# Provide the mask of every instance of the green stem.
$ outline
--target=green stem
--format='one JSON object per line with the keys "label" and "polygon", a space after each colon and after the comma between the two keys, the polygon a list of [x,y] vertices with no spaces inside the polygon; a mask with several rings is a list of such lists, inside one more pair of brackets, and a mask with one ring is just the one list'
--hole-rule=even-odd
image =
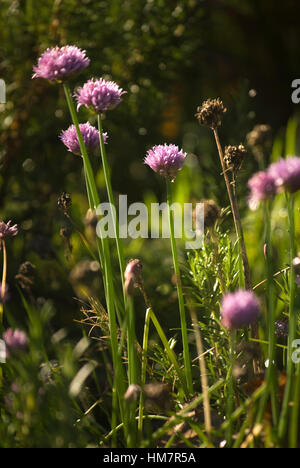
{"label": "green stem", "polygon": [[[289,354],[289,358],[292,366],[292,359],[291,357],[293,340],[296,338],[298,321],[296,311],[294,310],[294,306],[296,291],[296,274],[292,262],[296,254],[294,239],[294,235],[291,235],[291,240],[290,263],[291,267],[290,272],[290,319],[292,323],[292,327],[291,338],[289,338],[289,346],[288,350]],[[296,379],[293,397],[293,401],[291,413],[291,419],[289,439],[289,448],[298,448],[299,428],[299,406],[300,384],[300,364],[296,362]],[[290,207],[291,230],[293,230],[291,234],[294,234],[294,196],[291,194]]]}
{"label": "green stem", "polygon": [[[105,236],[101,235],[101,243],[97,235],[98,250],[101,264],[104,270],[105,290],[110,329],[110,336],[113,364],[116,376],[114,383],[119,382],[115,389],[117,390],[122,421],[124,422],[124,428],[126,439],[128,435],[128,426],[127,413],[123,406],[123,396],[125,392],[126,384],[121,358],[118,351],[117,325],[116,320],[114,298],[114,289],[110,255],[108,240]],[[87,189],[89,196],[92,209],[96,209],[100,203],[98,192],[92,168],[80,129],[77,115],[68,85],[64,84],[64,90],[67,102],[73,123],[75,126],[82,156],[84,164],[84,169],[87,182]]]}
{"label": "green stem", "polygon": [[228,391],[227,412],[226,410],[227,415],[226,418],[229,422],[227,429],[226,434],[227,447],[230,447],[232,443],[233,427],[233,423],[231,417],[234,410],[234,379],[233,372],[235,360],[235,343],[236,333],[231,331],[229,336],[230,354],[230,367],[229,374]]}
{"label": "green stem", "polygon": [[84,167],[84,172],[86,187],[88,199],[90,209],[92,210],[93,208],[92,195],[90,189],[90,187],[87,176],[85,166]]}
{"label": "green stem", "polygon": [[[4,240],[2,240],[1,245],[2,243],[3,257],[3,268],[2,279],[1,292],[0,313],[0,332],[2,332],[3,322],[3,315],[4,305],[3,307],[5,292],[6,285],[7,267],[7,260],[6,245]],[[0,390],[2,386],[3,376],[2,364],[0,364]]]}
{"label": "green stem", "polygon": [[[142,389],[146,382],[147,357],[148,349],[148,341],[150,324],[151,314],[151,309],[147,309],[145,319],[144,331],[143,340],[143,349],[142,360],[141,383]],[[142,435],[143,427],[143,414],[144,396],[142,390],[140,394],[139,409],[139,413],[138,430],[140,435]]]}
{"label": "green stem", "polygon": [[270,201],[265,201],[265,214],[264,219],[266,230],[265,244],[267,249],[266,252],[267,285],[268,303],[268,312],[267,316],[268,330],[268,367],[266,381],[266,389],[261,400],[257,419],[257,423],[260,423],[263,419],[265,410],[269,395],[271,394],[272,411],[274,427],[277,427],[278,423],[278,386],[275,362],[276,353],[275,324],[275,289],[273,277],[273,254],[271,230],[271,212]]}
{"label": "green stem", "polygon": [[290,403],[290,399],[293,382],[294,368],[292,360],[293,342],[296,336],[297,320],[297,315],[294,309],[296,285],[296,277],[294,268],[292,268],[292,263],[295,256],[295,237],[294,206],[294,194],[290,195],[286,194],[286,197],[288,205],[289,227],[290,243],[290,299],[289,308],[289,335],[288,340],[287,363],[287,378],[281,414],[280,416],[278,434],[280,442],[283,442],[286,433]]}
{"label": "green stem", "polygon": [[3,323],[3,311],[4,307],[3,306],[5,294],[6,285],[7,269],[7,258],[6,245],[4,240],[1,241],[1,242],[3,254],[3,270],[2,274],[1,293],[0,312],[0,323],[1,327]]}
{"label": "green stem", "polygon": [[300,363],[297,363],[296,368],[296,380],[294,392],[292,411],[291,417],[290,434],[289,447],[292,448],[298,448],[299,430],[299,406],[300,384]]}
{"label": "green stem", "polygon": [[169,215],[170,232],[171,240],[171,244],[173,259],[174,269],[176,280],[181,324],[182,333],[183,351],[188,392],[192,394],[193,392],[193,387],[191,367],[191,360],[189,351],[187,331],[186,316],[185,311],[183,294],[182,287],[180,270],[179,266],[177,250],[175,239],[174,230],[174,217],[172,209],[172,190],[171,183],[167,178],[166,182],[167,190],[167,200]]}
{"label": "green stem", "polygon": [[135,322],[134,311],[134,307],[133,298],[129,296],[128,301],[128,360],[129,380],[129,384],[138,384],[138,368],[137,364],[136,343]]}
{"label": "green stem", "polygon": [[176,371],[176,372],[181,383],[186,394],[188,393],[188,390],[184,376],[178,364],[174,351],[171,349],[168,341],[152,309],[148,309],[152,321],[161,340],[165,348],[167,354]]}
{"label": "green stem", "polygon": [[105,180],[106,186],[109,202],[114,208],[115,214],[114,212],[112,217],[113,221],[113,226],[115,237],[117,249],[119,263],[121,276],[122,288],[123,286],[124,299],[125,305],[126,303],[125,293],[124,286],[124,280],[125,262],[123,250],[123,246],[121,240],[119,236],[119,228],[117,216],[115,216],[116,212],[116,208],[113,194],[111,180],[110,171],[107,159],[105,146],[103,136],[102,122],[100,114],[98,114],[98,128],[100,136],[100,149]]}
{"label": "green stem", "polygon": [[191,306],[190,310],[196,342],[198,357],[199,361],[200,375],[201,384],[202,388],[202,392],[204,396],[204,404],[203,402],[205,427],[208,438],[210,439],[210,435],[212,427],[211,421],[211,417],[210,402],[208,390],[209,386],[208,385],[207,371],[206,368],[204,352],[200,329],[196,314],[193,308]]}

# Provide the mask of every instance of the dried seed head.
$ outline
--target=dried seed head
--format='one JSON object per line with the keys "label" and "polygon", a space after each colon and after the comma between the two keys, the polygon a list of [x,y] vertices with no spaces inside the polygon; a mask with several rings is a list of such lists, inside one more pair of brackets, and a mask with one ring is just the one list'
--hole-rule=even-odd
{"label": "dried seed head", "polygon": [[33,286],[34,280],[34,276],[36,267],[31,262],[27,261],[22,264],[21,264],[19,268],[18,273],[15,277],[15,278],[18,282],[21,288],[28,291]]}
{"label": "dried seed head", "polygon": [[135,288],[142,284],[142,279],[141,275],[142,265],[140,261],[141,260],[135,259],[130,261],[127,265],[124,273],[125,283],[124,287],[125,289],[125,293],[130,296],[132,296]]}
{"label": "dried seed head", "polygon": [[270,126],[265,124],[260,125],[256,125],[251,132],[248,133],[246,138],[247,144],[251,149],[257,160],[263,157],[265,151],[267,151],[271,148],[272,142],[272,130]]}
{"label": "dried seed head", "polygon": [[27,261],[23,263],[22,263],[19,268],[18,273],[28,277],[32,277],[34,276],[36,267],[31,262]]}
{"label": "dried seed head", "polygon": [[208,127],[214,129],[221,125],[222,121],[223,115],[227,110],[224,106],[222,101],[218,98],[216,99],[209,99],[203,102],[202,105],[197,108],[197,112],[195,115],[200,125],[203,125]]}
{"label": "dried seed head", "polygon": [[204,224],[205,228],[209,228],[213,227],[218,219],[219,219],[221,211],[219,207],[215,202],[214,200],[203,200],[204,206]]}
{"label": "dried seed head", "polygon": [[252,147],[257,146],[263,146],[270,141],[271,137],[272,130],[270,126],[265,124],[260,124],[262,125],[256,125],[253,129],[252,131],[247,134],[247,141],[248,145]]}
{"label": "dried seed head", "polygon": [[70,209],[72,205],[72,201],[71,196],[69,193],[63,192],[61,196],[58,199],[57,203],[59,208],[65,213],[69,213]]}
{"label": "dried seed head", "polygon": [[225,149],[224,160],[227,168],[235,172],[239,170],[247,153],[246,149],[245,148],[241,143],[239,146],[232,146],[232,145],[225,147]]}

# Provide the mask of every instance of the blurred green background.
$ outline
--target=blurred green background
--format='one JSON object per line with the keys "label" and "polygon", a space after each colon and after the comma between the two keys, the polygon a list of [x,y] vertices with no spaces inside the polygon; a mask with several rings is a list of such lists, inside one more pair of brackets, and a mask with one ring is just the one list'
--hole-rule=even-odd
{"label": "blurred green background", "polygon": [[[83,223],[87,208],[80,158],[68,153],[57,135],[71,124],[61,87],[48,84],[42,80],[31,80],[32,68],[38,57],[48,46],[71,44],[86,49],[92,64],[71,83],[74,88],[92,76],[113,79],[127,92],[121,105],[106,115],[104,126],[109,135],[108,151],[115,194],[127,194],[129,203],[137,201],[165,201],[164,181],[142,164],[146,151],[155,144],[176,143],[189,153],[185,167],[176,181],[177,199],[186,201],[213,198],[222,206],[228,204],[215,145],[210,131],[200,127],[194,117],[198,104],[210,97],[221,97],[228,109],[220,132],[223,144],[245,143],[246,135],[258,122],[272,125],[276,156],[284,151],[285,128],[288,122],[291,147],[297,151],[297,115],[298,108],[291,100],[291,81],[300,77],[299,47],[300,41],[299,18],[300,6],[296,1],[275,2],[271,0],[188,0],[182,1],[142,0],[0,0],[0,76],[7,83],[7,104],[0,109],[0,218],[18,223],[21,233],[8,245],[9,265],[8,278],[12,299],[9,306],[14,315],[21,315],[14,277],[21,263],[28,259],[37,266],[33,297],[52,299],[55,305],[57,324],[63,325],[78,317],[79,305],[74,297],[86,298],[86,294],[101,295],[101,285],[94,265],[87,263],[88,255],[76,233],[71,236],[72,254],[60,234],[61,227],[71,227],[57,206],[57,199],[63,191],[69,192],[73,198],[72,217],[93,243],[93,231]],[[173,286],[170,280],[170,250],[168,241],[140,239],[126,244],[126,258],[137,257],[143,259],[147,291],[161,312],[163,324],[172,308]],[[241,206],[248,232],[249,251],[255,279],[260,280],[263,271],[260,239],[262,227],[258,217],[246,212],[247,181],[251,173],[259,169],[251,150],[239,177]],[[99,160],[95,155],[94,163],[101,199],[106,200],[104,181]],[[84,110],[80,110],[80,121],[84,122],[90,117]]]}

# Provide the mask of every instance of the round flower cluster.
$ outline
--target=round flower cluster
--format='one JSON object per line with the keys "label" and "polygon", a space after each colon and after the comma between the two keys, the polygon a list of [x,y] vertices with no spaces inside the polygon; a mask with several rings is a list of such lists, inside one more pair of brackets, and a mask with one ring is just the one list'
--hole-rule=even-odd
{"label": "round flower cluster", "polygon": [[52,81],[61,81],[76,73],[78,73],[89,65],[90,59],[86,57],[86,51],[82,50],[75,46],[67,46],[50,48],[45,51],[38,60],[38,65],[32,68],[34,71],[33,78],[43,78]]}
{"label": "round flower cluster", "polygon": [[276,162],[270,165],[266,171],[258,172],[247,182],[250,189],[249,204],[251,209],[256,209],[260,201],[273,198],[278,192],[285,190],[291,193],[294,193],[300,189],[300,157],[293,156],[286,159],[280,159]]}
{"label": "round flower cluster", "polygon": [[97,112],[104,112],[110,109],[114,108],[122,101],[121,96],[127,92],[118,86],[115,82],[111,81],[107,81],[101,78],[99,79],[91,79],[84,84],[83,87],[79,88],[75,94],[76,99],[78,104],[77,106],[77,110],[83,105],[87,107],[92,109]]}
{"label": "round flower cluster", "polygon": [[[99,131],[88,122],[83,124],[79,124],[79,128],[82,135],[85,146],[87,151],[91,151],[95,149],[99,148]],[[62,131],[60,138],[69,151],[80,156],[81,152],[78,138],[75,125],[71,125],[67,130]],[[104,143],[107,143],[107,133],[102,133],[103,137]]]}
{"label": "round flower cluster", "polygon": [[221,309],[221,313],[222,323],[225,328],[232,330],[242,328],[249,325],[257,320],[260,314],[260,306],[258,300],[252,291],[239,290],[235,292],[226,294],[222,300]]}
{"label": "round flower cluster", "polygon": [[147,152],[146,159],[145,157],[144,163],[148,165],[152,169],[156,172],[168,179],[173,181],[176,177],[178,173],[182,168],[186,154],[176,146],[172,144],[169,145],[165,144],[155,146]]}
{"label": "round flower cluster", "polygon": [[280,159],[275,163],[270,166],[268,170],[269,175],[274,178],[278,190],[286,190],[291,193],[294,193],[300,189],[300,158],[295,156],[284,159]]}
{"label": "round flower cluster", "polygon": [[260,171],[252,176],[248,182],[248,186],[251,192],[249,198],[249,205],[251,209],[255,210],[258,206],[261,201],[273,198],[275,196],[277,189],[275,184],[275,180],[266,172]]}

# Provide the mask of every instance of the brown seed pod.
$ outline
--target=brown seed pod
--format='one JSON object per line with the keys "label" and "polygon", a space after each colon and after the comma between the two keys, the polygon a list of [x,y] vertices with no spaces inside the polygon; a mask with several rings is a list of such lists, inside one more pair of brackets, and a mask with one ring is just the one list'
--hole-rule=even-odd
{"label": "brown seed pod", "polygon": [[223,115],[227,110],[224,106],[220,98],[215,99],[209,99],[203,102],[202,105],[197,108],[197,112],[195,115],[200,125],[206,126],[210,128],[214,129],[221,125],[222,121]]}
{"label": "brown seed pod", "polygon": [[240,169],[244,159],[247,154],[247,152],[245,148],[242,144],[238,145],[234,145],[226,146],[225,149],[224,159],[227,169],[229,169],[236,172]]}

